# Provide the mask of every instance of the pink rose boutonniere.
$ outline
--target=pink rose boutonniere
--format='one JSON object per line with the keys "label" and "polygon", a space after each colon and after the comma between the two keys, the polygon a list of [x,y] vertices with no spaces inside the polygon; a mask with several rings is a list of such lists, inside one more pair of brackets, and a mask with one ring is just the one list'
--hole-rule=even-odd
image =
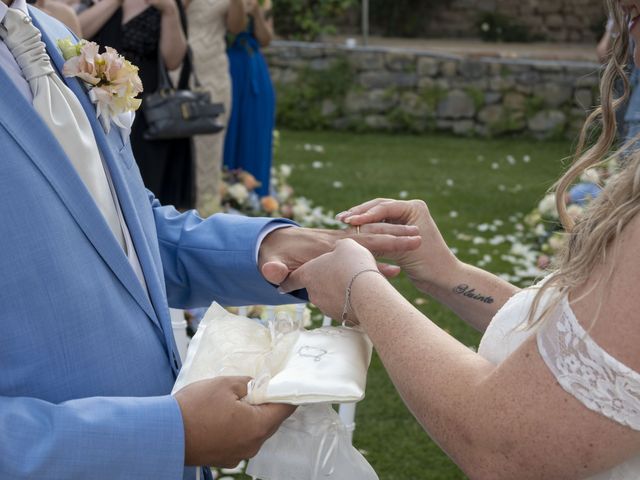
{"label": "pink rose boutonniere", "polygon": [[63,75],[67,77],[76,77],[84,81],[89,90],[88,94],[91,100],[96,106],[97,116],[108,134],[112,122],[123,129],[129,129],[132,115],[140,106],[142,100],[135,97],[144,90],[138,72],[138,68],[128,61],[113,48],[107,47],[103,53],[99,53],[99,47],[96,43],[83,40],[75,44],[68,38],[56,42],[66,61],[63,68]]}

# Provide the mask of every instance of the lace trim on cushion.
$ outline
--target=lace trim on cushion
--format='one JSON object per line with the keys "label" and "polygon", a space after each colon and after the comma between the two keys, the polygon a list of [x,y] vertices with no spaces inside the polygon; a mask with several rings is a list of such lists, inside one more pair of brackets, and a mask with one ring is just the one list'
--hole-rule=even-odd
{"label": "lace trim on cushion", "polygon": [[539,351],[543,359],[564,390],[575,397],[588,408],[635,430],[640,430],[640,374],[620,362],[598,346],[578,322],[565,295],[559,308],[560,314],[547,320],[537,332],[537,342]]}

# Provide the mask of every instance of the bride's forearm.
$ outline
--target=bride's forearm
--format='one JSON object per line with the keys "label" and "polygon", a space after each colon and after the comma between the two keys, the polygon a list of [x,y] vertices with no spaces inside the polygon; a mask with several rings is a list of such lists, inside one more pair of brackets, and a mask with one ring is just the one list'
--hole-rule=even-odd
{"label": "bride's forearm", "polygon": [[417,288],[431,296],[449,308],[470,325],[479,331],[484,332],[495,314],[509,298],[519,291],[517,287],[488,272],[456,260],[444,271],[429,279],[414,282]]}
{"label": "bride's forearm", "polygon": [[[371,338],[389,374],[407,406],[433,439],[466,471],[476,468],[473,460],[484,456],[483,439],[477,438],[476,431],[479,419],[474,418],[473,407],[476,388],[494,369],[494,365],[480,357],[467,347],[448,335],[420,313],[382,278],[371,274],[354,283],[351,295],[351,307]],[[460,459],[460,451],[464,451],[464,458]]]}
{"label": "bride's forearm", "polygon": [[[495,365],[454,339],[414,308],[381,276],[371,273],[363,275],[352,285],[350,299],[351,310],[369,335],[384,365],[405,403],[434,441],[474,480],[537,480],[553,478],[586,478],[619,464],[637,453],[637,434],[586,408],[558,384],[539,352],[535,335],[531,335],[514,351],[499,364]],[[636,440],[629,440],[626,436],[635,436]]]}

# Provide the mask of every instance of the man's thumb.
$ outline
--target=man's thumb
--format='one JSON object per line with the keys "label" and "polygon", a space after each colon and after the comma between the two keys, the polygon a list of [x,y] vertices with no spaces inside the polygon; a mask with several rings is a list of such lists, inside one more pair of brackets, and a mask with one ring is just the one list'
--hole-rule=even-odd
{"label": "man's thumb", "polygon": [[289,274],[289,270],[287,266],[282,262],[278,261],[271,261],[265,263],[262,267],[262,274],[267,281],[273,284],[279,285],[286,279]]}

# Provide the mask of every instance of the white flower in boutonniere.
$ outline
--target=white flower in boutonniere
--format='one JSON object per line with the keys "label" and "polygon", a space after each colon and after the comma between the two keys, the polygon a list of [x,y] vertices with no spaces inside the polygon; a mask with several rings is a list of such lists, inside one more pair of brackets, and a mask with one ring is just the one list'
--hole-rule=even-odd
{"label": "white flower in boutonniere", "polygon": [[57,44],[66,61],[63,68],[63,75],[67,77],[78,77],[88,86],[90,100],[96,105],[97,116],[108,134],[111,122],[124,129],[131,128],[123,118],[123,114],[127,114],[128,119],[140,106],[142,100],[135,97],[144,90],[138,72],[138,68],[119,54],[112,48],[106,46],[105,53],[99,53],[99,47],[96,43],[83,40],[74,44],[71,38],[58,40]]}

